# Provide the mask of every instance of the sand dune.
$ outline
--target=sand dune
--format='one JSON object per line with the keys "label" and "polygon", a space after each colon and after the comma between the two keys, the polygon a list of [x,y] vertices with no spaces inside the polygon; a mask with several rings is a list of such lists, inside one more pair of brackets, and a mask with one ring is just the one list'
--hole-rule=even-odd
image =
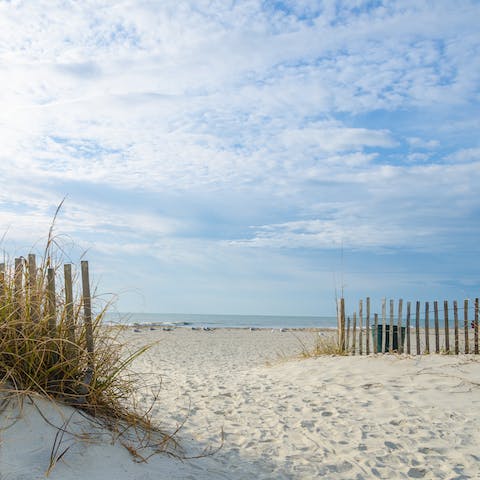
{"label": "sand dune", "polygon": [[[130,331],[123,335],[133,347],[153,342],[153,347],[133,365],[153,388],[139,391],[138,400],[149,406],[155,393],[155,386],[163,384],[153,410],[154,418],[169,431],[186,422],[178,435],[186,456],[195,456],[220,444],[223,430],[224,444],[220,451],[209,457],[181,461],[165,455],[156,455],[146,464],[135,463],[125,449],[97,430],[91,442],[81,442],[66,434],[64,440],[71,447],[49,475],[53,479],[212,479],[311,479],[320,477],[329,479],[412,478],[440,479],[480,478],[480,421],[478,415],[480,404],[480,359],[473,356],[424,356],[328,357],[300,360],[294,358],[314,337],[312,332],[294,332],[233,330],[197,331],[178,329],[170,331],[142,329],[138,334]],[[34,406],[26,402],[21,420],[0,433],[0,480],[36,479],[44,477],[56,431],[45,423]],[[41,402],[42,410],[52,416],[57,425],[70,415],[69,409],[55,410]],[[70,423],[79,432],[96,430],[83,418],[74,416]],[[10,405],[2,416],[2,425],[15,414],[15,406]]]}

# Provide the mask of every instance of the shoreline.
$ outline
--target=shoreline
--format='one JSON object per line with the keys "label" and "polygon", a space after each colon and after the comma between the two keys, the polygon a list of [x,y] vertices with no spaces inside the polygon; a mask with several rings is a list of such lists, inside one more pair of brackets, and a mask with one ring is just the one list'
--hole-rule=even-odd
{"label": "shoreline", "polygon": [[227,331],[231,330],[252,331],[282,331],[286,332],[291,331],[297,331],[320,332],[325,331],[332,332],[338,329],[335,327],[283,327],[279,326],[265,327],[261,326],[257,327],[237,326],[221,326],[213,327],[186,325],[179,325],[159,323],[152,322],[147,324],[141,323],[118,324],[110,323],[105,323],[104,326],[118,328],[136,328],[142,331],[147,330],[158,330],[171,331],[177,329],[197,331]]}
{"label": "shoreline", "polygon": [[197,327],[220,328],[292,328],[296,329],[313,328],[337,328],[337,322],[336,316],[301,316],[279,315],[238,315],[174,314],[146,314],[136,313],[116,314],[112,313],[106,315],[103,322],[116,325],[147,325],[173,327]]}

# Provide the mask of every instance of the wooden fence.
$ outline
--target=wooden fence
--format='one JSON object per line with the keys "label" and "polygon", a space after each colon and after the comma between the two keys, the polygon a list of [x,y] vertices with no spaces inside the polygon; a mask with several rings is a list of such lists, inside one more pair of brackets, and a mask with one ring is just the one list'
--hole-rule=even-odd
{"label": "wooden fence", "polygon": [[418,355],[432,353],[459,354],[467,353],[479,354],[479,299],[477,298],[472,302],[465,300],[461,303],[454,301],[450,304],[445,300],[442,305],[437,301],[431,302],[406,302],[405,309],[403,300],[382,300],[380,313],[372,312],[370,298],[367,297],[365,302],[360,299],[357,310],[350,315],[345,314],[345,299],[341,298],[338,305],[338,341],[341,350],[352,355],[387,353],[402,353]]}
{"label": "wooden fence", "polygon": [[[57,304],[59,299],[56,289],[56,272],[54,268],[38,268],[35,254],[29,254],[27,258],[21,257],[15,258],[13,271],[7,271],[5,263],[0,263],[0,309],[4,308],[10,301],[13,305],[12,314],[21,321],[39,322],[41,318],[48,319],[48,329],[52,336],[56,333],[58,317]],[[89,358],[93,359],[94,347],[90,286],[88,261],[81,261],[81,298],[84,314],[85,339]],[[65,298],[60,303],[64,306],[63,311],[64,318],[70,343],[75,345],[74,302],[72,268],[72,264],[65,264],[63,270],[64,287],[61,292]],[[92,360],[89,367],[93,368]]]}

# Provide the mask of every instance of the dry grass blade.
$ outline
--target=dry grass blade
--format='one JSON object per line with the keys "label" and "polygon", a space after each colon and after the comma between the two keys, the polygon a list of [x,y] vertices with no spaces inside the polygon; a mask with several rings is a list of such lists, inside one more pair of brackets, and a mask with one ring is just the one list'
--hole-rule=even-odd
{"label": "dry grass blade", "polygon": [[57,430],[52,448],[50,455],[50,459],[48,468],[44,475],[48,477],[51,472],[57,463],[60,461],[70,448],[70,445],[66,447],[60,452],[61,447],[63,442],[63,438],[67,428],[72,418],[73,414],[71,414],[69,418],[65,421],[61,428]]}

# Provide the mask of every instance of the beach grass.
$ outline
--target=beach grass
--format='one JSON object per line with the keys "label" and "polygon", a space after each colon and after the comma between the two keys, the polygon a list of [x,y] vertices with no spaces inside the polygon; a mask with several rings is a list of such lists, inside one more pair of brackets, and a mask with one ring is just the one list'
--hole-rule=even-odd
{"label": "beach grass", "polygon": [[[133,438],[141,439],[140,444],[122,442],[132,454],[139,451],[147,442],[155,451],[166,450],[176,441],[153,424],[148,410],[141,410],[135,401],[136,393],[144,386],[138,376],[131,369],[132,362],[146,350],[148,345],[130,353],[119,340],[120,330],[106,327],[102,322],[109,305],[103,307],[93,319],[91,332],[87,327],[82,306],[82,297],[78,293],[77,300],[67,303],[63,290],[53,297],[54,306],[52,310],[52,294],[48,287],[48,270],[54,268],[57,277],[62,275],[54,242],[49,238],[44,255],[34,273],[27,268],[18,269],[20,258],[15,262],[5,260],[0,277],[0,394],[4,393],[3,398],[40,397],[81,410],[106,427],[118,438],[125,437],[125,432],[134,433]],[[94,349],[90,348],[92,333]]]}
{"label": "beach grass", "polygon": [[333,331],[324,332],[318,331],[314,331],[310,340],[303,340],[298,336],[296,336],[301,348],[299,356],[302,358],[313,358],[322,356],[341,355],[347,355],[346,351],[340,347],[337,336]]}

